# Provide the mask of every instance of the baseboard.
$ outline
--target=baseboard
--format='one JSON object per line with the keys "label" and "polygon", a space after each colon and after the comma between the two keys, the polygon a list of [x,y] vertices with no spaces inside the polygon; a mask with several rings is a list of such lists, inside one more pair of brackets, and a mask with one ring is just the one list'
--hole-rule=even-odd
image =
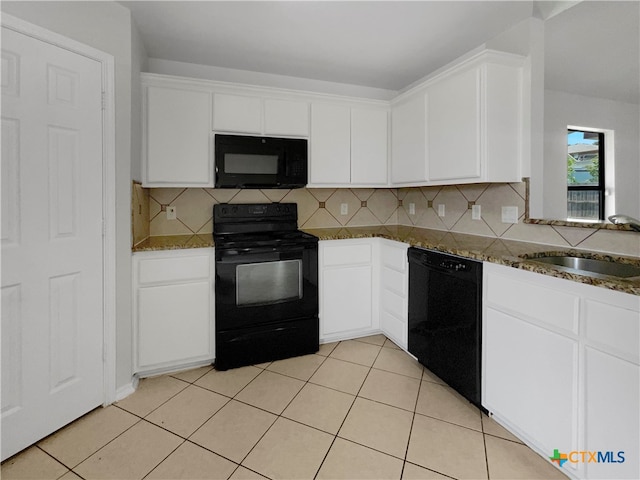
{"label": "baseboard", "polygon": [[133,376],[130,383],[122,386],[116,390],[115,400],[116,402],[122,400],[135,392],[138,386],[139,380],[137,376]]}

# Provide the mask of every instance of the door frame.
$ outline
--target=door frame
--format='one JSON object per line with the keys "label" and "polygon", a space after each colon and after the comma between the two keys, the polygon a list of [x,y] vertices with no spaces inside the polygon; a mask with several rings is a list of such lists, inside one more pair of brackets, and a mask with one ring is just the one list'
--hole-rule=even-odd
{"label": "door frame", "polygon": [[103,306],[102,310],[103,330],[103,406],[109,405],[116,400],[116,319],[115,315],[116,297],[116,227],[115,190],[116,183],[115,170],[115,97],[114,93],[115,71],[115,61],[112,55],[3,12],[1,16],[1,26],[97,61],[101,64],[102,88],[102,170],[103,178],[102,213],[103,235],[102,242],[103,264]]}

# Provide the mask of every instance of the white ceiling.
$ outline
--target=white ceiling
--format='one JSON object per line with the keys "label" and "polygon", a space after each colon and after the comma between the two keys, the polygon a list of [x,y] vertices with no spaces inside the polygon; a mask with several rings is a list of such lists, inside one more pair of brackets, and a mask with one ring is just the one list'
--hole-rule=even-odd
{"label": "white ceiling", "polygon": [[393,90],[400,90],[469,51],[479,46],[520,21],[532,16],[533,1],[370,1],[340,2],[316,1],[256,2],[234,1],[124,1],[120,2],[131,10],[149,57],[197,64],[305,78]]}

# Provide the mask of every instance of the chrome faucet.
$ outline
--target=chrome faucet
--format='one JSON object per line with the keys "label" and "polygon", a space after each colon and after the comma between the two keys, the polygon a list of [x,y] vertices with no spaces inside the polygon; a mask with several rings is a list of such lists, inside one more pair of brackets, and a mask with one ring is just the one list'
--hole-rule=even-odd
{"label": "chrome faucet", "polygon": [[634,230],[640,232],[640,221],[634,218],[627,215],[621,214],[616,214],[608,217],[608,220],[615,224],[626,224],[630,226]]}

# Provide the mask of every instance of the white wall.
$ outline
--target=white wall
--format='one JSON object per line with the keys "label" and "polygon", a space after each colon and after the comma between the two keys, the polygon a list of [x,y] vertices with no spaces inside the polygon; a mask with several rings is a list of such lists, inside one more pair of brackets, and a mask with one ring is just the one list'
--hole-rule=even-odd
{"label": "white wall", "polygon": [[133,17],[131,23],[132,58],[131,79],[131,178],[136,181],[141,182],[142,178],[141,168],[142,130],[142,92],[140,78],[140,72],[147,71],[148,65],[148,58],[145,47],[140,36]]}
{"label": "white wall", "polygon": [[567,154],[566,133],[567,125],[613,130],[615,141],[615,197],[617,213],[623,213],[640,218],[640,189],[638,183],[640,178],[639,111],[638,105],[597,98],[588,97],[550,90],[545,90],[544,115],[544,144],[543,219],[566,219],[567,206],[566,193],[566,158]]}
{"label": "white wall", "polygon": [[116,156],[116,274],[117,359],[116,388],[123,387],[131,382],[132,363],[131,330],[131,116],[132,55],[131,48],[131,16],[129,10],[114,2],[93,2],[89,1],[67,2],[16,2],[2,1],[0,7],[2,11],[100,50],[113,55],[115,60]]}

